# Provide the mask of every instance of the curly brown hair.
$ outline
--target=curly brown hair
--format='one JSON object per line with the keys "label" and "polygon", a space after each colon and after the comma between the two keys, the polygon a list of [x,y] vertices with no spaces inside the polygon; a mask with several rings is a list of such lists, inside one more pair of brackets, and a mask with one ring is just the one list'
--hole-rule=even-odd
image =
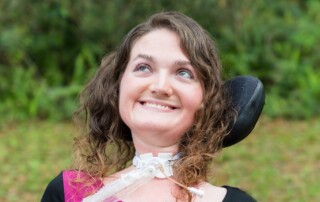
{"label": "curly brown hair", "polygon": [[173,31],[179,36],[181,47],[188,57],[197,74],[202,83],[204,94],[202,106],[195,115],[195,119],[194,124],[191,128],[182,138],[179,144],[179,151],[182,157],[174,164],[175,178],[187,186],[196,185],[201,181],[206,180],[207,176],[208,166],[214,154],[221,150],[223,138],[227,135],[229,126],[233,119],[232,110],[230,110],[230,103],[226,91],[223,86],[223,82],[221,74],[221,67],[216,48],[209,34],[196,22],[192,19],[178,12],[162,12],[153,15],[145,22],[138,25],[131,30],[126,36],[116,51],[104,57],[96,74],[85,88],[81,94],[81,107],[75,114],[76,117],[84,118],[87,128],[86,135],[76,140],[77,147],[75,168],[84,171],[95,177],[105,177],[111,173],[125,168],[134,155],[134,149],[130,130],[121,119],[119,112],[119,88],[121,79],[129,60],[131,50],[135,42],[144,35],[156,29],[164,28]]}

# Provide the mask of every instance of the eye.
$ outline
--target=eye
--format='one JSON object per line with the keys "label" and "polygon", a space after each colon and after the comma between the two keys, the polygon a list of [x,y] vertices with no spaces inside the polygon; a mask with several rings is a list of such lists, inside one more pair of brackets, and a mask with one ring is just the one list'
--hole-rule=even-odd
{"label": "eye", "polygon": [[133,70],[136,72],[151,72],[151,67],[145,64],[140,64]]}
{"label": "eye", "polygon": [[187,69],[180,69],[180,71],[179,69],[177,73],[178,75],[179,76],[180,76],[184,78],[193,79],[194,77],[193,73],[189,70]]}

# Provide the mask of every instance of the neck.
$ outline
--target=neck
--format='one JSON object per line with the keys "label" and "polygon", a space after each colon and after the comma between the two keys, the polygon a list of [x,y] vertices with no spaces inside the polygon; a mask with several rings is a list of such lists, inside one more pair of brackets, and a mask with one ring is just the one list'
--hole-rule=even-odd
{"label": "neck", "polygon": [[174,144],[160,144],[156,142],[155,143],[148,141],[144,141],[133,136],[133,141],[135,149],[138,154],[151,153],[154,155],[156,155],[159,153],[171,153],[175,154],[178,153],[178,143]]}

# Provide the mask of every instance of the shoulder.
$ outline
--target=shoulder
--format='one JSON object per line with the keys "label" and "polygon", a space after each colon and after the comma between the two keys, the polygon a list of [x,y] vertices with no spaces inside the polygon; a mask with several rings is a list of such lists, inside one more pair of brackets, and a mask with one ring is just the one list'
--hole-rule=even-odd
{"label": "shoulder", "polygon": [[209,184],[211,183],[204,182],[200,184],[199,188],[203,190],[205,193],[203,197],[202,199],[201,197],[201,201],[212,201],[214,198],[214,201],[223,201],[227,193],[227,189],[224,187],[220,187]]}
{"label": "shoulder", "polygon": [[256,202],[256,200],[249,195],[249,194],[242,190],[238,188],[229,186],[222,186],[222,187],[211,185],[210,183],[204,182],[200,184],[199,188],[205,191],[205,195],[201,199],[201,201],[213,201],[232,202]]}
{"label": "shoulder", "polygon": [[63,177],[62,172],[52,180],[50,181],[45,190],[41,200],[43,202],[60,202],[64,201],[64,192],[63,181]]}
{"label": "shoulder", "polygon": [[62,172],[49,183],[42,197],[41,202],[52,202],[75,201],[81,201],[84,197],[93,193],[97,190],[102,187],[102,181],[98,179],[92,177],[83,172],[81,172],[74,170],[67,170]]}
{"label": "shoulder", "polygon": [[224,202],[256,202],[256,200],[254,198],[244,191],[238,188],[227,186],[223,186],[227,191],[227,193],[223,201]]}

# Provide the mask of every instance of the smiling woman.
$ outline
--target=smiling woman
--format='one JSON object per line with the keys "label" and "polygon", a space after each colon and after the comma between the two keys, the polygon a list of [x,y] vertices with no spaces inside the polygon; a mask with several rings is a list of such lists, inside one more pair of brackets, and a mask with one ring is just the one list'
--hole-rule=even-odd
{"label": "smiling woman", "polygon": [[177,153],[180,138],[191,128],[194,121],[194,116],[200,107],[203,97],[203,91],[201,83],[197,78],[196,71],[191,65],[188,58],[183,52],[180,46],[180,40],[176,33],[166,29],[156,29],[137,40],[131,50],[129,62],[121,80],[119,105],[121,118],[130,129],[132,136],[134,145],[137,153],[141,154],[150,152],[155,155],[161,152]]}
{"label": "smiling woman", "polygon": [[[215,154],[221,150],[224,137],[228,134],[229,125],[234,116],[221,76],[221,67],[214,44],[207,33],[192,19],[182,14],[175,12],[156,13],[145,22],[136,26],[128,34],[115,52],[105,56],[95,76],[86,87],[82,93],[82,106],[76,114],[78,118],[85,117],[84,121],[89,130],[76,140],[76,145],[74,170],[64,171],[49,184],[43,196],[42,201],[140,201],[206,201],[255,201],[249,195],[238,189],[227,186],[223,187],[214,186],[206,182],[209,164]],[[128,164],[132,159],[132,165]]]}

